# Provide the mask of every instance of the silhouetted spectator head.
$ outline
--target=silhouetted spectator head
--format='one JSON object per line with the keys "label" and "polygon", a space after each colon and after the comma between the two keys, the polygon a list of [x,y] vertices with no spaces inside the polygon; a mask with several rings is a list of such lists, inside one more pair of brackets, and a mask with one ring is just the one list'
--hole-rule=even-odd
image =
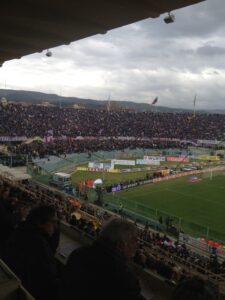
{"label": "silhouetted spectator head", "polygon": [[34,227],[40,228],[46,232],[49,236],[53,235],[58,225],[58,221],[55,209],[53,206],[43,205],[42,205],[32,209],[27,217],[26,222],[30,225]]}
{"label": "silhouetted spectator head", "polygon": [[102,228],[99,235],[99,240],[104,242],[112,247],[121,254],[128,259],[132,258],[135,254],[135,253],[137,246],[137,229],[135,225],[134,224],[123,219],[113,217],[106,222]]}
{"label": "silhouetted spectator head", "polygon": [[187,279],[178,284],[175,290],[171,299],[172,300],[218,300],[219,298],[218,288],[211,283],[212,282],[206,281],[197,277],[192,277],[194,278]]}

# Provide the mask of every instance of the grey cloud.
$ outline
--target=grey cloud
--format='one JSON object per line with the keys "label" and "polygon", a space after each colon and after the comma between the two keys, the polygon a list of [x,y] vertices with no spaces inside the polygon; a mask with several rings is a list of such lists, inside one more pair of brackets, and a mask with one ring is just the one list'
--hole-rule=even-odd
{"label": "grey cloud", "polygon": [[[112,99],[142,102],[148,101],[157,95],[159,96],[159,104],[176,107],[192,107],[194,94],[198,93],[198,100],[197,107],[202,108],[225,108],[225,62],[224,58],[225,50],[225,0],[207,0],[202,3],[175,11],[176,22],[167,26],[163,21],[163,16],[157,19],[150,19],[110,31],[104,35],[99,35],[72,43],[68,46],[63,46],[52,49],[53,55],[49,60],[42,52],[28,56],[18,61],[6,63],[0,70],[0,75],[9,77],[16,71],[19,77],[28,76],[33,79],[33,85],[27,83],[28,89],[59,93],[60,78],[66,76],[76,82],[77,70],[88,74],[86,84],[74,87],[72,83],[64,82],[62,89],[64,95],[98,99],[106,99],[111,91]],[[95,80],[96,72],[99,72],[103,83],[96,86],[90,83]],[[37,79],[49,75],[46,82]],[[20,85],[23,89],[27,86],[25,81]],[[17,89],[19,84],[15,82]]]}
{"label": "grey cloud", "polygon": [[225,48],[216,46],[206,45],[207,46],[203,46],[197,49],[197,53],[201,55],[209,56],[218,55],[224,55],[225,53]]}
{"label": "grey cloud", "polygon": [[224,15],[224,4],[223,0],[207,0],[196,5],[181,9],[174,12],[176,19],[175,23],[167,25],[163,22],[163,16],[156,20],[149,19],[144,22],[141,22],[140,25],[142,28],[145,35],[150,36],[157,37],[158,35],[166,37],[168,36],[172,38],[179,37],[197,37],[201,38],[213,35],[216,31],[218,35],[219,34],[223,35],[224,31],[225,20]]}

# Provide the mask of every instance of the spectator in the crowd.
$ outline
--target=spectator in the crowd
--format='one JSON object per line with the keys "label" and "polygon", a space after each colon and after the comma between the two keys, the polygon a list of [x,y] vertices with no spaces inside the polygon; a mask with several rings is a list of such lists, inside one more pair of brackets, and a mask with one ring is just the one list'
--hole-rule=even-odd
{"label": "spectator in the crowd", "polygon": [[4,199],[0,199],[0,256],[5,246],[5,243],[9,236],[13,231],[15,227],[16,221],[15,223],[14,215],[9,211],[8,206],[5,200]]}
{"label": "spectator in the crowd", "polygon": [[137,245],[137,228],[131,223],[118,218],[112,218],[104,225],[97,240],[90,246],[80,248],[73,251],[68,260],[63,278],[62,299],[71,299],[73,298],[77,300],[83,299],[116,300],[125,300],[142,299],[140,292],[140,286],[138,280],[128,266],[128,261],[134,256]]}
{"label": "spectator in the crowd", "polygon": [[[139,239],[139,245],[134,260],[138,264],[143,267],[149,269],[153,272],[159,274],[174,283],[198,273],[201,277],[211,273],[210,280],[214,279],[213,273],[217,274],[217,278],[221,287],[223,283],[225,271],[225,264],[217,260],[217,254],[212,252],[211,257],[203,256],[193,250],[191,250],[183,243],[174,240],[164,234],[157,233],[151,230],[151,224],[146,223],[144,230],[138,229]],[[109,219],[112,214],[101,209],[97,209],[89,203],[82,203],[80,210],[86,213],[81,219],[76,220],[73,216],[75,209],[69,198],[61,195],[57,192],[50,191],[46,188],[38,186],[31,182],[26,182],[22,184],[11,183],[7,180],[0,178],[0,209],[2,203],[6,204],[7,216],[12,222],[7,235],[5,235],[4,227],[0,228],[1,238],[1,244],[4,237],[7,238],[9,234],[17,228],[19,223],[19,228],[21,231],[21,208],[25,207],[29,210],[33,205],[42,204],[54,205],[58,217],[70,223],[80,231],[94,238],[98,237],[101,226]],[[59,241],[59,228],[56,224],[56,230],[50,239],[47,236],[52,253],[54,253]],[[6,224],[3,217],[0,217],[0,224]],[[0,216],[5,215],[0,210]],[[90,220],[88,215],[93,215]],[[6,253],[10,256],[10,250]],[[16,266],[11,265],[13,270]]]}
{"label": "spectator in the crowd", "polygon": [[18,223],[22,220],[26,213],[24,207],[18,207],[18,200],[16,197],[12,197],[11,195],[13,189],[7,186],[4,186],[0,184],[0,256],[2,255],[4,250],[5,244],[10,235],[12,234],[16,227]]}
{"label": "spectator in the crowd", "polygon": [[57,299],[58,294],[59,280],[57,265],[54,256],[54,251],[57,246],[54,237],[56,234],[58,223],[55,210],[52,206],[43,205],[33,208],[30,212],[25,222],[21,223],[9,240],[6,250],[5,258],[6,262],[18,276],[21,279],[24,286],[37,300]]}
{"label": "spectator in the crowd", "polygon": [[172,300],[219,300],[219,295],[217,287],[212,284],[212,283],[196,277],[192,277],[194,278],[187,279],[178,284],[175,290],[171,299]]}
{"label": "spectator in the crowd", "polygon": [[[188,143],[195,144],[197,140],[216,140],[221,141],[224,139],[225,123],[224,114],[196,114],[194,118],[191,113],[160,113],[127,111],[123,110],[117,111],[109,111],[98,109],[75,109],[71,107],[60,108],[58,107],[46,107],[34,105],[24,106],[20,104],[9,104],[7,108],[2,106],[0,102],[0,136],[5,136],[10,137],[15,136],[31,138],[38,136],[43,139],[46,143],[38,141],[13,145],[9,145],[8,149],[14,153],[23,153],[28,154],[33,157],[42,157],[46,155],[63,155],[64,159],[66,153],[83,152],[87,152],[90,159],[91,153],[98,150],[110,150],[141,147],[142,148],[154,148],[163,149],[173,147],[185,148]],[[95,118],[98,113],[99,117]]]}

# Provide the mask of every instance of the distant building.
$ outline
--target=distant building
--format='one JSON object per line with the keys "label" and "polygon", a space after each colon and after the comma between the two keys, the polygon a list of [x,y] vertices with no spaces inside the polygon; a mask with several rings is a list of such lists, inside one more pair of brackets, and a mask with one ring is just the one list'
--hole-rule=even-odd
{"label": "distant building", "polygon": [[75,104],[74,103],[73,108],[78,109],[85,109],[85,107],[77,104]]}
{"label": "distant building", "polygon": [[18,102],[15,104],[20,105],[24,107],[27,107],[32,105],[32,103],[30,102]]}
{"label": "distant building", "polygon": [[3,98],[2,96],[1,101],[2,106],[7,106],[8,104],[8,102],[6,98],[4,96]]}
{"label": "distant building", "polygon": [[[123,104],[122,106],[118,101],[108,101],[107,103],[103,105],[103,110],[115,112],[133,112],[136,110],[132,107],[129,107],[127,104],[127,106]],[[102,110],[102,107],[101,108]]]}
{"label": "distant building", "polygon": [[39,106],[50,107],[54,107],[57,106],[53,104],[48,102],[49,101],[44,101],[41,103],[36,105],[38,105]]}

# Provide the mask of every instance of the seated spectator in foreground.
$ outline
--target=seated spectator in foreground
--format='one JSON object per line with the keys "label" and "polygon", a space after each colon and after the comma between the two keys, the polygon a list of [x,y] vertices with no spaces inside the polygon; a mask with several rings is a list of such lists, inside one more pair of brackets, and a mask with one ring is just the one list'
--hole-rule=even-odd
{"label": "seated spectator in foreground", "polygon": [[137,230],[134,224],[118,218],[112,218],[104,225],[96,241],[90,246],[82,247],[73,251],[68,260],[63,278],[62,299],[74,299],[78,300],[82,299],[115,300],[124,300],[143,299],[140,293],[140,286],[138,280],[129,268],[128,261],[134,256],[137,245]]}
{"label": "seated spectator in foreground", "polygon": [[6,242],[9,237],[14,231],[16,227],[23,218],[25,215],[25,209],[21,207],[17,207],[17,198],[15,197],[9,196],[12,191],[9,187],[5,187],[3,182],[0,182],[0,256],[2,256],[4,251],[5,245]]}
{"label": "seated spectator in foreground", "polygon": [[197,277],[192,277],[194,278],[187,279],[179,283],[175,289],[175,290],[171,299],[172,300],[219,300],[219,295],[217,287],[212,284],[211,282],[207,281],[204,280]]}
{"label": "seated spectator in foreground", "polygon": [[21,280],[25,288],[38,300],[57,299],[59,282],[56,262],[54,256],[54,252],[57,246],[55,240],[58,240],[57,232],[58,226],[55,209],[51,206],[43,205],[32,209],[29,214],[25,222],[21,223],[9,240],[6,248],[5,261]]}

